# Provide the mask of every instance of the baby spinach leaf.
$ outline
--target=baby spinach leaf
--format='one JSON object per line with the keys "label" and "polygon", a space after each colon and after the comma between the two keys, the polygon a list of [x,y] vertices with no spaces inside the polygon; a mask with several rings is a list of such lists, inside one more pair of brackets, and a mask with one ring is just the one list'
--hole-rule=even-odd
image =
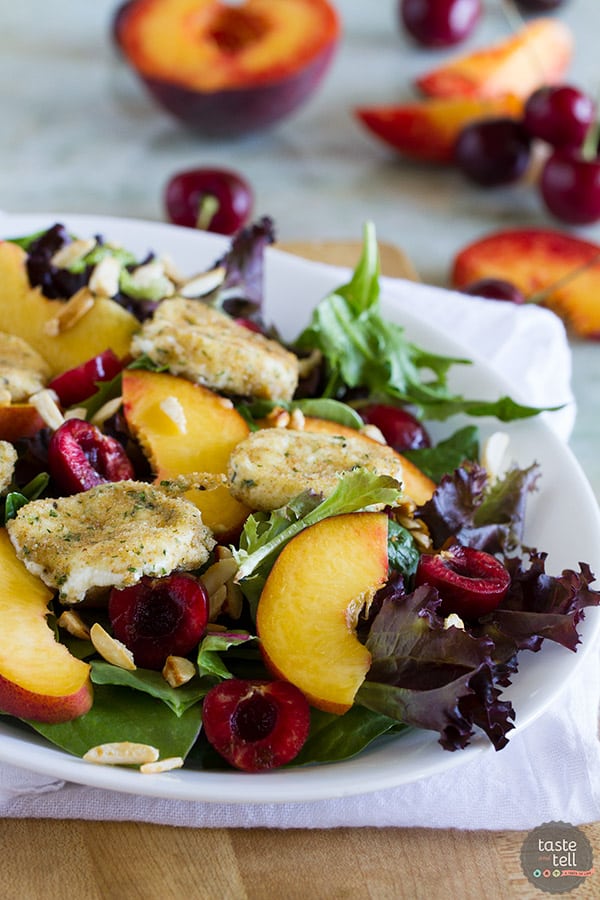
{"label": "baby spinach leaf", "polygon": [[438,484],[444,475],[454,470],[467,460],[476,462],[479,458],[479,434],[476,426],[470,425],[460,429],[446,439],[439,442],[436,446],[412,450],[403,450],[403,455],[411,461],[425,474]]}
{"label": "baby spinach leaf", "polygon": [[37,732],[62,749],[76,756],[83,756],[89,749],[102,743],[128,741],[144,743],[156,747],[162,757],[180,756],[184,759],[197,738],[201,725],[201,708],[198,703],[177,717],[163,702],[136,690],[108,685],[96,685],[94,691],[94,705],[88,713],[69,722],[57,724],[48,724],[29,721],[29,725]]}
{"label": "baby spinach leaf", "polygon": [[159,672],[143,669],[129,671],[103,661],[95,660],[91,662],[91,680],[96,685],[109,685],[125,687],[147,694],[163,702],[179,717],[203,698],[214,682],[210,680],[205,680],[195,677],[191,681],[176,688],[171,687]]}
{"label": "baby spinach leaf", "polygon": [[298,756],[294,759],[292,765],[296,766],[317,763],[333,762],[348,759],[363,751],[373,740],[391,731],[398,731],[406,727],[393,719],[359,706],[354,706],[342,716],[328,713],[315,709],[311,709],[311,723],[309,736]]}

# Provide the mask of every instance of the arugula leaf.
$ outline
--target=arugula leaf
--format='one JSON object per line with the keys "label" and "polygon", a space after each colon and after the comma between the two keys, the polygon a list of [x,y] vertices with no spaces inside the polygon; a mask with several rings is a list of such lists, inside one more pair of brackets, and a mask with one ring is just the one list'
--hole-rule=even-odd
{"label": "arugula leaf", "polygon": [[100,660],[92,660],[91,665],[91,678],[93,683],[99,685],[111,685],[125,687],[145,693],[163,702],[179,717],[189,708],[199,702],[213,685],[215,681],[209,680],[203,681],[198,678],[194,678],[188,683],[175,688],[169,685],[159,672],[143,669],[129,671]]}
{"label": "arugula leaf", "polygon": [[38,498],[46,488],[49,482],[49,475],[45,471],[37,475],[19,491],[10,491],[6,496],[4,502],[4,523],[9,520],[15,517],[19,509],[29,502]]}
{"label": "arugula leaf", "polygon": [[390,476],[378,475],[360,469],[342,476],[332,494],[323,500],[308,492],[301,494],[280,510],[276,510],[268,516],[258,513],[249,516],[241,534],[239,548],[230,547],[239,567],[236,578],[252,607],[256,602],[270,568],[275,558],[289,540],[301,531],[329,516],[358,511],[375,505],[394,506],[402,496],[401,484]]}
{"label": "arugula leaf", "polygon": [[66,723],[48,724],[26,720],[28,725],[51,742],[75,756],[83,756],[89,749],[102,743],[128,741],[144,743],[156,747],[162,757],[180,756],[185,758],[197,739],[201,726],[201,708],[199,704],[193,706],[179,716],[175,715],[166,704],[144,693],[124,687],[96,685],[94,691],[94,705],[88,713]]}
{"label": "arugula leaf", "polygon": [[97,388],[96,392],[87,399],[76,405],[86,410],[87,420],[91,419],[102,407],[106,403],[110,400],[114,399],[122,394],[122,373],[120,372],[111,379],[106,381],[100,381],[96,383]]}
{"label": "arugula leaf", "polygon": [[247,403],[241,403],[236,407],[238,411],[253,430],[258,429],[257,421],[265,417],[274,409],[283,409],[291,412],[297,408],[306,415],[327,420],[343,426],[358,429],[363,426],[364,422],[356,410],[347,404],[332,398],[320,397],[302,399],[289,402],[264,400],[260,399]]}
{"label": "arugula leaf", "polygon": [[466,461],[477,461],[479,457],[479,444],[478,427],[470,425],[460,429],[446,439],[439,442],[435,446],[412,450],[408,449],[402,451],[402,455],[411,461],[425,474],[438,484],[446,474],[453,471]]}
{"label": "arugula leaf", "polygon": [[472,416],[495,416],[504,421],[536,415],[541,409],[519,404],[507,396],[492,402],[467,399],[450,391],[447,381],[448,371],[456,364],[471,365],[467,359],[437,355],[423,350],[406,339],[403,327],[385,320],[381,315],[379,305],[379,262],[374,224],[365,224],[362,255],[349,283],[338,288],[323,299],[314,310],[311,321],[294,342],[296,349],[301,351],[320,350],[326,362],[326,386],[323,392],[325,397],[341,397],[347,390],[364,389],[373,395],[415,406],[420,417],[442,420],[458,413],[466,413]]}

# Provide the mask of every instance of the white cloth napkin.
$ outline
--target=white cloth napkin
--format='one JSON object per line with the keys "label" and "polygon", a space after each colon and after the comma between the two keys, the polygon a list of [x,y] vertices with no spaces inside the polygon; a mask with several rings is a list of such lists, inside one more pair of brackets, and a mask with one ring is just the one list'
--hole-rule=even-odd
{"label": "white cloth napkin", "polygon": [[[498,753],[483,753],[443,774],[435,775],[401,787],[338,799],[276,804],[235,804],[175,801],[125,794],[69,783],[0,763],[0,815],[7,817],[31,817],[139,821],[194,827],[328,828],[342,826],[409,826],[470,829],[527,830],[546,821],[561,820],[579,825],[600,820],[600,745],[597,734],[600,693],[600,654],[593,650],[584,659],[577,682],[566,687],[559,704],[545,713],[530,727],[512,736],[507,747]],[[513,395],[536,405],[565,405],[561,412],[548,414],[549,423],[563,439],[568,440],[576,409],[570,387],[571,357],[563,326],[553,314],[542,309],[468,298],[436,289],[383,278],[384,294],[412,315],[422,317],[462,342],[469,356],[483,358],[514,386]]]}

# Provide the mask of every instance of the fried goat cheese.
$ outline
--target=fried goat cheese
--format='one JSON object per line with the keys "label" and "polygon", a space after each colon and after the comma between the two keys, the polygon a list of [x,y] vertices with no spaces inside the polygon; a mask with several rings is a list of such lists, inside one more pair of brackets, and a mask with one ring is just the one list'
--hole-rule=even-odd
{"label": "fried goat cheese", "polygon": [[133,337],[131,351],[134,356],[146,355],[155,363],[171,372],[217,392],[245,397],[290,401],[298,384],[298,358],[278,343],[237,323],[231,318],[200,301],[176,297],[162,301],[152,318],[144,322],[140,331]]}
{"label": "fried goat cheese", "polygon": [[17,452],[12,443],[0,439],[0,495],[6,493],[11,486],[14,473],[15,465],[17,461]]}
{"label": "fried goat cheese", "polygon": [[334,490],[341,475],[362,468],[375,474],[390,475],[402,483],[402,461],[391,448],[360,436],[345,436],[275,428],[267,428],[252,433],[236,446],[230,455],[228,467],[229,489],[235,498],[255,510],[269,511],[283,506],[300,493],[309,489],[325,497]]}
{"label": "fried goat cheese", "polygon": [[0,332],[0,395],[4,395],[9,402],[23,402],[45,386],[50,376],[50,368],[44,359],[24,340],[16,335]]}
{"label": "fried goat cheese", "polygon": [[103,589],[113,587],[122,588],[136,583],[145,575],[159,577],[176,570],[190,570],[200,567],[207,559],[215,543],[210,530],[203,524],[200,511],[190,502],[147,483],[128,481],[104,484],[68,497],[32,501],[20,509],[16,517],[7,523],[8,534],[18,556],[30,572],[38,577],[48,586],[59,591],[60,599],[66,603],[77,603]]}

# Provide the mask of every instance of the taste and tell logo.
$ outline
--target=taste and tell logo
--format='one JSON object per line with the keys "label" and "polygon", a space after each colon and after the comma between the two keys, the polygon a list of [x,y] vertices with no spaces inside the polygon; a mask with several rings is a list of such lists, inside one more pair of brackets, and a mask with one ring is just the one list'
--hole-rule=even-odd
{"label": "taste and tell logo", "polygon": [[594,874],[593,857],[591,845],[585,834],[575,826],[562,822],[548,822],[536,828],[527,835],[521,850],[521,863],[524,874],[534,886],[547,893],[556,894],[566,893],[576,888],[587,878]]}

